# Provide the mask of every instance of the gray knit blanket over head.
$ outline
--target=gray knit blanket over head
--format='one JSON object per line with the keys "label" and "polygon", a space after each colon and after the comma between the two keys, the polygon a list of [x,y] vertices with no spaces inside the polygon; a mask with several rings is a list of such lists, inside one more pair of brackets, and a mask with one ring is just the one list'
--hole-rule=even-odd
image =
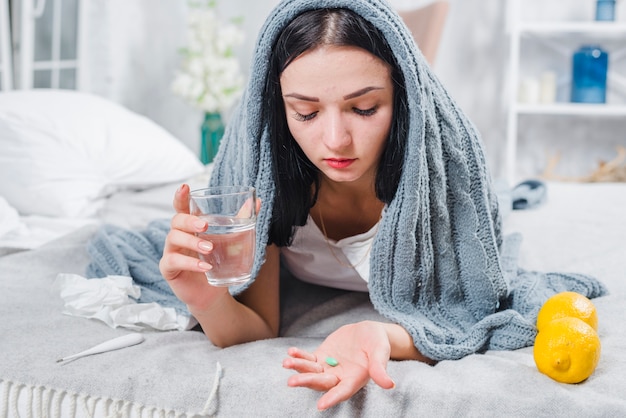
{"label": "gray knit blanket over head", "polygon": [[250,74],[252,74],[242,102],[229,125],[216,160],[211,183],[216,184],[249,184],[255,186],[263,203],[258,222],[256,272],[261,265],[267,240],[274,196],[270,142],[261,110],[264,102],[263,93],[273,43],[285,25],[303,11],[314,8],[349,8],[371,22],[385,35],[404,74],[408,97],[410,120],[406,161],[396,196],[384,212],[371,253],[370,297],[376,309],[391,320],[400,324],[409,332],[421,353],[435,359],[453,359],[487,349],[515,349],[533,344],[536,331],[534,324],[538,308],[553,292],[574,290],[591,297],[602,295],[605,288],[594,279],[578,274],[541,274],[517,269],[512,247],[510,256],[502,256],[501,224],[496,197],[492,187],[479,134],[430,69],[408,29],[387,2],[380,0],[285,0],[275,7],[260,32]]}
{"label": "gray knit blanket over head", "polygon": [[[604,286],[593,278],[578,274],[527,272],[517,266],[518,236],[503,240],[497,200],[491,183],[479,134],[433,73],[416,45],[410,32],[393,9],[384,0],[283,0],[272,12],[261,30],[252,63],[250,80],[241,102],[230,119],[215,162],[211,184],[254,184],[263,203],[258,217],[257,246],[254,275],[258,272],[264,258],[275,193],[267,123],[263,116],[264,99],[263,94],[273,43],[284,26],[297,15],[310,8],[349,8],[371,22],[384,34],[404,75],[408,96],[409,126],[405,164],[396,196],[384,211],[371,252],[369,288],[372,303],[381,314],[404,327],[410,334],[420,352],[434,360],[455,359],[489,349],[516,349],[534,344],[536,315],[543,302],[555,292],[572,290],[592,298],[606,293]],[[240,287],[231,290],[236,293],[244,289]]]}

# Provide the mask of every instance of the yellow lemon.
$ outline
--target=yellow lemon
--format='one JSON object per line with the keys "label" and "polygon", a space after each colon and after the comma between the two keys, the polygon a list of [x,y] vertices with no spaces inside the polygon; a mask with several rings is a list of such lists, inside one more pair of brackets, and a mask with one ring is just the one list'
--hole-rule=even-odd
{"label": "yellow lemon", "polygon": [[601,348],[599,336],[592,327],[580,319],[572,317],[565,317],[556,319],[543,326],[536,337],[533,354],[536,365],[540,372],[559,382],[566,383],[578,383],[588,378],[594,371],[599,361]]}
{"label": "yellow lemon", "polygon": [[598,321],[595,305],[586,297],[576,292],[567,291],[556,294],[549,298],[542,306],[539,311],[536,325],[538,330],[541,331],[545,325],[555,319],[566,317],[573,317],[578,318],[585,322],[597,331]]}

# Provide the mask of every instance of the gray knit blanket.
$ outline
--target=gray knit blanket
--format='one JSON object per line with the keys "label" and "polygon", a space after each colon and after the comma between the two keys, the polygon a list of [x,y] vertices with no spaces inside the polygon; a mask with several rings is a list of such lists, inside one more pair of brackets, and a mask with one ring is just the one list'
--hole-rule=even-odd
{"label": "gray knit blanket", "polygon": [[109,224],[103,225],[87,243],[87,251],[90,257],[90,262],[87,267],[85,274],[87,278],[100,278],[114,275],[132,277],[135,284],[141,288],[141,293],[137,303],[157,303],[162,306],[174,308],[178,313],[189,316],[188,308],[173,293],[168,284],[162,276],[159,269],[159,262],[163,252],[165,239],[170,227],[170,220],[165,219],[151,221],[144,230],[132,230]]}
{"label": "gray knit blanket", "polygon": [[[264,87],[273,43],[284,26],[296,15],[311,8],[338,7],[351,9],[373,23],[386,37],[403,72],[407,89],[410,118],[405,165],[396,196],[384,211],[371,253],[369,287],[371,302],[381,314],[404,327],[410,334],[421,353],[433,359],[456,359],[490,349],[516,349],[533,344],[536,333],[535,323],[538,310],[545,300],[556,292],[572,290],[592,298],[606,294],[605,287],[594,278],[578,274],[530,272],[517,267],[517,247],[521,244],[519,235],[503,240],[497,200],[488,170],[482,143],[478,132],[433,73],[416,45],[410,32],[393,9],[384,0],[284,0],[273,10],[260,33],[250,72],[252,76],[240,104],[229,122],[216,159],[210,184],[246,184],[255,186],[263,202],[257,225],[257,251],[253,275],[257,274],[264,259],[274,199],[270,142],[262,112]],[[235,294],[245,288],[239,287],[231,290]]]}

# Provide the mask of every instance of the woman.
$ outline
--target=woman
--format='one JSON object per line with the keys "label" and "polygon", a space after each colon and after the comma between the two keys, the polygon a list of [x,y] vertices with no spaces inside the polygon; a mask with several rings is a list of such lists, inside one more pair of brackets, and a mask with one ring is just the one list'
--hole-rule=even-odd
{"label": "woman", "polygon": [[277,6],[260,33],[249,87],[227,131],[214,168],[211,184],[254,184],[263,202],[257,225],[257,254],[252,284],[229,291],[209,286],[203,273],[212,267],[198,259],[197,253],[209,253],[213,245],[194,236],[208,225],[189,214],[187,185],[180,186],[175,195],[175,210],[159,269],[179,299],[186,304],[212,343],[223,347],[279,335],[279,272],[281,260],[295,276],[310,282],[347,289],[368,291],[375,308],[393,322],[365,321],[341,327],[327,337],[313,353],[292,346],[282,366],[297,371],[287,383],[326,392],[317,403],[321,411],[349,398],[371,379],[382,388],[395,387],[385,368],[389,360],[413,359],[427,362],[455,358],[490,348],[511,349],[531,345],[535,334],[533,315],[546,297],[560,288],[573,289],[593,297],[602,291],[593,279],[577,275],[535,275],[501,263],[501,252],[500,220],[477,132],[436,80],[397,14],[382,0],[338,0],[324,3],[325,7],[311,10],[312,1],[286,0]]}

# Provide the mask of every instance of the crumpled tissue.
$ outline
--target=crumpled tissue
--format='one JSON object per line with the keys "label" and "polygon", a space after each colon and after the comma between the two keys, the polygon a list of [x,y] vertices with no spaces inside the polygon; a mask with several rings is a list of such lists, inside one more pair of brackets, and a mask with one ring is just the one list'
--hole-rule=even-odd
{"label": "crumpled tissue", "polygon": [[57,275],[54,285],[65,303],[63,313],[70,315],[99,320],[114,328],[121,327],[136,331],[153,330],[165,331],[174,330],[188,330],[197,324],[194,318],[177,313],[173,308],[164,307],[156,303],[137,303],[135,299],[139,298],[141,291],[139,286],[134,285],[131,277],[123,276],[111,276],[88,279],[76,274],[61,273]]}

